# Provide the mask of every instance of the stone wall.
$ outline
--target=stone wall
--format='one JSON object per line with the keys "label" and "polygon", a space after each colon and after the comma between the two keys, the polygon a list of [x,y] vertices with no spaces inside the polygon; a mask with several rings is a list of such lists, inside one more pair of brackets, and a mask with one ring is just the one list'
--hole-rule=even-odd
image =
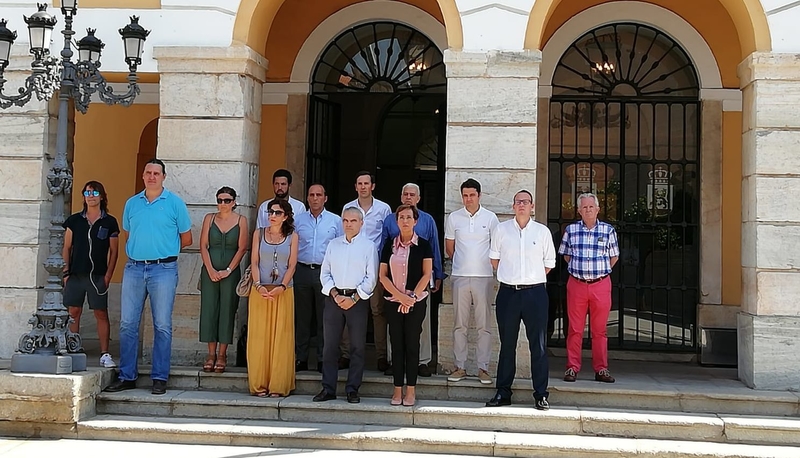
{"label": "stone wall", "polygon": [[[200,231],[205,214],[216,211],[215,193],[221,186],[231,186],[238,192],[239,213],[247,217],[250,228],[254,228],[257,205],[258,171],[261,124],[262,84],[265,78],[267,61],[248,47],[156,47],[154,53],[159,65],[161,108],[157,156],[168,164],[165,186],[186,200],[192,220],[193,245],[185,249],[179,259],[179,281],[173,316],[173,336],[172,361],[174,365],[196,365],[202,363],[207,352],[207,345],[198,341],[200,304],[197,283],[202,265],[199,250]],[[153,336],[152,319],[149,309],[145,311],[144,330],[142,337],[142,359],[146,364],[151,359]],[[228,352],[229,364],[233,365],[236,357],[234,344]],[[245,308],[241,300],[238,323],[245,321]],[[241,327],[237,324],[235,340]],[[245,258],[242,265],[249,265],[249,260]]]}
{"label": "stone wall", "polygon": [[[46,185],[46,177],[55,148],[57,101],[47,102],[39,101],[35,97],[23,107],[13,107],[0,111],[0,136],[3,145],[0,149],[0,255],[4,268],[0,270],[0,315],[4,324],[4,331],[0,337],[0,358],[10,358],[15,351],[20,336],[31,328],[26,323],[42,299],[41,287],[45,282],[47,274],[43,266],[48,250],[51,204]],[[5,72],[4,94],[14,94],[30,73],[30,63],[32,59],[25,46],[14,46],[11,61]]]}
{"label": "stone wall", "polygon": [[750,386],[759,389],[800,390],[800,369],[793,363],[800,349],[800,307],[797,299],[800,294],[800,255],[794,247],[800,237],[800,207],[795,204],[795,196],[800,194],[800,109],[800,54],[753,53],[739,65],[739,75],[743,91],[742,272],[743,282],[742,311],[738,317],[739,343],[739,377]]}
{"label": "stone wall", "polygon": [[[482,184],[482,205],[497,214],[502,220],[511,217],[513,194],[524,188],[536,195],[537,143],[537,106],[539,66],[542,54],[537,51],[509,52],[495,51],[485,52],[461,52],[446,50],[444,57],[448,76],[447,99],[447,155],[445,213],[448,214],[462,207],[459,188],[461,183],[471,176]],[[438,359],[440,367],[447,372],[453,368],[453,319],[452,296],[450,281],[445,280],[443,303],[439,307],[438,330]],[[517,374],[521,377],[530,377],[530,357],[527,340],[522,325],[517,354]],[[470,374],[478,373],[474,358],[477,334],[472,324],[468,333],[469,361],[466,368]],[[491,318],[493,345],[490,372],[495,373],[500,348],[495,319]]]}

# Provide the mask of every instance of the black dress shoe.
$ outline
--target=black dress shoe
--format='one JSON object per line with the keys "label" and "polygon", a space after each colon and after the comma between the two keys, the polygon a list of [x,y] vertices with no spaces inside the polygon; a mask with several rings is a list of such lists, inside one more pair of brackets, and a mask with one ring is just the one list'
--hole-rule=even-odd
{"label": "black dress shoe", "polygon": [[350,359],[348,358],[340,357],[338,361],[338,369],[340,370],[349,368],[350,363]]}
{"label": "black dress shoe", "polygon": [[388,365],[390,366],[384,371],[384,375],[389,376],[393,376],[393,369],[392,365]]}
{"label": "black dress shoe", "polygon": [[508,406],[512,404],[510,398],[504,398],[498,393],[489,401],[484,405],[487,407],[491,407]]}
{"label": "black dress shoe", "polygon": [[136,380],[127,381],[129,380],[122,380],[118,379],[113,382],[107,387],[106,387],[104,391],[109,392],[117,392],[134,389],[136,388]]}
{"label": "black dress shoe", "polygon": [[541,399],[535,400],[535,407],[537,410],[548,411],[550,407],[546,397]]}
{"label": "black dress shoe", "polygon": [[424,364],[420,364],[418,368],[418,376],[423,377],[430,377],[433,375],[432,374],[428,365]]}
{"label": "black dress shoe", "polygon": [[322,369],[323,365],[322,362],[318,362],[317,365],[317,371],[318,373],[322,373]]}
{"label": "black dress shoe", "polygon": [[323,389],[311,400],[314,402],[323,402],[337,399],[337,395],[329,393],[324,389]]}
{"label": "black dress shoe", "polygon": [[351,392],[347,393],[347,402],[352,404],[356,404],[360,403],[360,397],[357,391],[353,391],[355,392]]}
{"label": "black dress shoe", "polygon": [[385,371],[391,367],[386,358],[379,358],[377,361],[377,370],[381,372]]}
{"label": "black dress shoe", "polygon": [[164,395],[166,392],[166,388],[167,382],[162,380],[153,380],[153,383],[151,393],[155,395]]}
{"label": "black dress shoe", "polygon": [[307,371],[308,369],[308,363],[305,361],[296,361],[295,366],[295,372]]}

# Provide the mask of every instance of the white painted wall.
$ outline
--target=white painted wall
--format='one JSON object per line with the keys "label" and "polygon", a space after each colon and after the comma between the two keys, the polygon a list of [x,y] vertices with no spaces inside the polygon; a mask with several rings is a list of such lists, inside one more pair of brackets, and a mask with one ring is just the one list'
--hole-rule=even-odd
{"label": "white painted wall", "polygon": [[771,34],[773,51],[783,53],[800,52],[800,34],[797,29],[800,19],[800,1],[796,0],[761,0],[765,10]]}
{"label": "white painted wall", "polygon": [[[78,39],[84,35],[83,29],[89,26],[97,28],[99,37],[107,44],[103,60],[103,69],[109,71],[126,71],[121,42],[117,30],[128,23],[128,16],[135,14],[141,16],[140,24],[153,31],[147,42],[141,70],[147,72],[156,72],[156,64],[152,57],[152,46],[226,46],[230,44],[235,17],[241,0],[162,0],[162,10],[101,9],[80,9],[75,23]],[[464,40],[464,49],[469,51],[492,50],[522,50],[530,11],[537,0],[455,0],[461,15]],[[797,25],[800,21],[800,0],[761,0],[766,12],[773,42],[773,49],[777,52],[800,52],[800,35],[797,31]],[[19,31],[18,43],[27,42],[27,33],[22,14],[29,15],[36,11],[36,0],[0,0],[0,16],[9,20],[9,28]],[[59,33],[55,38],[52,49],[60,50],[62,43]],[[57,31],[63,23],[60,11],[54,10],[60,21]]]}

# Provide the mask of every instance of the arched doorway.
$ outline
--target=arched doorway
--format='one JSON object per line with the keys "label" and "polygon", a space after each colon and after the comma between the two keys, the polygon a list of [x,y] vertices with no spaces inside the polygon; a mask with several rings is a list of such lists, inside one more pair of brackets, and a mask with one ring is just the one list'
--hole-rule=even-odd
{"label": "arched doorway", "polygon": [[[446,81],[442,53],[428,37],[409,26],[392,22],[373,22],[356,26],[342,33],[330,43],[319,59],[312,75],[308,127],[306,182],[322,182],[329,191],[329,208],[338,209],[354,196],[353,186],[355,174],[361,170],[375,171],[377,184],[375,195],[393,207],[399,204],[400,188],[406,182],[418,182],[422,188],[426,182],[443,183],[444,155],[437,152],[444,146],[444,105],[446,93]],[[443,198],[440,188],[429,186],[423,192],[424,202],[419,205],[434,216],[441,227]],[[418,161],[419,151],[428,149],[436,144],[436,155],[431,163]]]}
{"label": "arched doorway", "polygon": [[[700,106],[698,76],[690,57],[671,37],[652,27],[634,23],[618,23],[595,28],[574,41],[561,58],[553,75],[549,125],[549,159],[548,224],[559,240],[564,227],[576,219],[575,197],[582,192],[594,192],[600,199],[601,218],[613,224],[618,232],[622,255],[613,274],[612,311],[608,325],[609,346],[617,348],[694,351],[699,277]],[[563,309],[565,303],[566,265],[560,265],[552,273],[556,331],[554,335],[555,343],[563,343],[566,316]]]}

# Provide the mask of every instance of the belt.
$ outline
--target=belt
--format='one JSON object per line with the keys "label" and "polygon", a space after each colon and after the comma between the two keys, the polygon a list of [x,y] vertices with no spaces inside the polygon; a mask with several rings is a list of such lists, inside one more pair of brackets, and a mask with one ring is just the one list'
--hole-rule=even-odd
{"label": "belt", "polygon": [[591,284],[599,282],[606,278],[609,275],[605,275],[594,279],[587,280],[585,279],[581,279],[573,276],[574,279],[583,283],[587,284]]}
{"label": "belt", "polygon": [[168,263],[177,261],[178,257],[176,256],[170,256],[172,257],[160,258],[162,259],[146,260],[131,260],[135,263],[140,264],[157,264]]}
{"label": "belt", "polygon": [[312,270],[320,269],[321,265],[319,264],[310,264],[298,262],[298,264],[299,264],[308,268]]}
{"label": "belt", "polygon": [[511,289],[516,290],[521,290],[530,289],[539,286],[544,285],[544,283],[535,284],[521,285],[512,285],[500,282],[500,286],[502,287]]}
{"label": "belt", "polygon": [[343,289],[337,288],[335,289],[339,292],[338,293],[344,296],[351,296],[357,293],[357,290],[355,289]]}

